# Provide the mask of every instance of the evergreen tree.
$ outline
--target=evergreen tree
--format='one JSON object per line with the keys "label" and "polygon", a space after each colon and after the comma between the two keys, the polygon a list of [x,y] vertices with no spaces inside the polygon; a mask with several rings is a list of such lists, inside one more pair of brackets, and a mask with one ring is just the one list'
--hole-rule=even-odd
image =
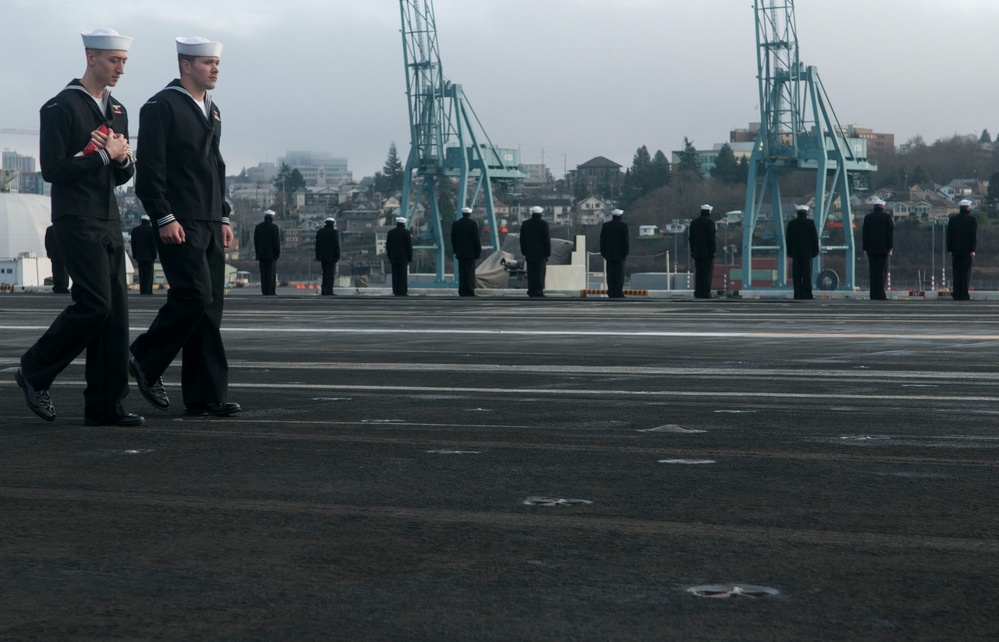
{"label": "evergreen tree", "polygon": [[624,178],[622,182],[621,195],[620,200],[623,207],[627,209],[634,200],[641,197],[644,193],[635,183],[633,176],[632,169],[630,168],[625,171]]}
{"label": "evergreen tree", "polygon": [[721,148],[715,162],[715,166],[709,171],[712,177],[726,183],[734,183],[738,181],[739,175],[739,164],[730,145],[726,144]]}
{"label": "evergreen tree", "polygon": [[989,184],[986,196],[986,203],[993,205],[999,203],[999,172],[994,172],[989,179]]}
{"label": "evergreen tree", "polygon": [[983,129],[982,133],[978,141],[983,144],[991,144],[993,141],[990,133],[987,128]]}
{"label": "evergreen tree", "polygon": [[281,166],[277,175],[274,181],[275,186],[279,189],[281,188],[282,182],[286,180],[290,175],[292,170],[291,166],[286,163],[282,162]]}
{"label": "evergreen tree", "polygon": [[910,179],[909,179],[912,184],[921,184],[930,182],[932,179],[922,166],[916,166],[915,170],[914,170]]}
{"label": "evergreen tree", "polygon": [[293,194],[293,193],[306,186],[306,182],[299,169],[295,168],[291,173],[288,180],[288,191]]}
{"label": "evergreen tree", "polygon": [[402,189],[403,185],[404,171],[404,167],[398,156],[397,149],[394,141],[390,146],[387,158],[384,165],[382,174],[385,182],[386,189],[382,191],[393,193]]}
{"label": "evergreen tree", "polygon": [[696,148],[691,141],[685,136],[683,150],[679,152],[679,162],[677,165],[678,172],[689,179],[702,179],[700,165]]}
{"label": "evergreen tree", "polygon": [[740,158],[738,170],[738,182],[742,184],[747,184],[749,175],[749,160],[744,156]]}
{"label": "evergreen tree", "polygon": [[294,193],[306,185],[304,178],[301,173],[297,168],[293,168],[286,163],[282,163],[277,176],[273,182],[277,196],[277,202],[280,203],[280,213],[282,217],[287,214],[294,200]]}
{"label": "evergreen tree", "polygon": [[650,180],[652,189],[663,187],[669,185],[671,176],[671,169],[669,161],[665,155],[661,150],[657,150],[651,164]]}
{"label": "evergreen tree", "polygon": [[651,187],[652,160],[647,147],[644,145],[636,151],[633,159],[633,163],[625,178],[625,184],[634,187],[641,194],[646,193]]}

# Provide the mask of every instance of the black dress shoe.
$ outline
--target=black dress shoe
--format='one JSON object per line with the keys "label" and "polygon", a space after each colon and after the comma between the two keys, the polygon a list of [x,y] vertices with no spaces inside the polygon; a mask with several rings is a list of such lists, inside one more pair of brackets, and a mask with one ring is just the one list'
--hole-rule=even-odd
{"label": "black dress shoe", "polygon": [[240,411],[241,407],[238,403],[230,402],[216,402],[212,403],[199,403],[187,404],[185,410],[185,414],[189,416],[228,416],[236,413]]}
{"label": "black dress shoe", "polygon": [[115,420],[105,421],[89,418],[85,418],[85,426],[111,426],[132,427],[145,425],[144,417],[134,413],[129,413]]}
{"label": "black dress shoe", "polygon": [[135,357],[130,357],[128,369],[131,376],[135,379],[141,395],[151,404],[159,410],[166,410],[169,406],[169,400],[165,392],[161,379],[157,379],[154,383],[150,384],[141,370]]}
{"label": "black dress shoe", "polygon": [[48,390],[36,390],[26,381],[19,367],[14,376],[18,385],[24,392],[25,400],[30,410],[39,417],[48,421],[53,421],[55,418],[55,410],[50,398]]}

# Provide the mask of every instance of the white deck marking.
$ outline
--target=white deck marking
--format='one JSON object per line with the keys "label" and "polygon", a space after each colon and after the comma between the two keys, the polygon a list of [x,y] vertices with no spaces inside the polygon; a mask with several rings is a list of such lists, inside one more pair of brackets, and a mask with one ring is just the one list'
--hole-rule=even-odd
{"label": "white deck marking", "polygon": [[[660,389],[652,390],[573,389],[561,388],[502,388],[406,386],[338,385],[333,384],[229,383],[230,388],[273,390],[307,390],[412,393],[443,392],[457,392],[483,394],[517,394],[522,402],[529,396],[553,396],[634,397],[713,398],[718,397],[730,399],[735,395],[742,399],[815,399],[829,402],[829,395],[825,392],[812,394],[777,391],[773,393],[723,390],[701,392],[697,391]],[[851,394],[850,400],[895,401],[917,401],[924,403],[933,401],[950,402],[961,401],[983,403],[999,403],[999,397],[989,396],[951,396]]]}
{"label": "white deck marking", "polygon": [[667,376],[700,376],[730,378],[735,377],[786,377],[812,379],[818,378],[891,380],[896,379],[939,379],[946,383],[957,381],[971,381],[978,380],[993,385],[995,380],[994,372],[922,372],[916,371],[835,369],[741,368],[724,368],[631,367],[597,366],[439,363],[407,362],[262,362],[242,360],[231,360],[229,364],[230,369],[317,370],[360,371],[484,373],[494,375],[498,373],[539,374]]}
{"label": "white deck marking", "polygon": [[[534,337],[553,336],[574,337],[663,338],[751,338],[776,339],[862,339],[903,341],[910,340],[933,341],[999,341],[999,334],[983,334],[977,335],[944,333],[922,334],[908,334],[901,336],[896,333],[811,332],[740,331],[736,332],[678,331],[665,331],[553,330],[405,328],[363,328],[311,327],[281,328],[257,326],[223,327],[221,332],[236,334],[248,333],[257,334],[332,334],[382,336],[399,335],[432,335],[521,336]],[[34,325],[0,325],[0,330],[15,331],[45,331],[50,326]],[[144,333],[147,328],[143,326],[128,329],[133,333]]]}

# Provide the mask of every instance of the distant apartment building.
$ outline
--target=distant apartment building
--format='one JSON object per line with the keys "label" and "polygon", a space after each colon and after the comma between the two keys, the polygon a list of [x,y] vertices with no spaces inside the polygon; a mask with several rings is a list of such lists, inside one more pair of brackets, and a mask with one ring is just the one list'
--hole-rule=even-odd
{"label": "distant apartment building", "polygon": [[238,203],[245,204],[245,206],[259,211],[267,208],[273,205],[276,199],[276,193],[272,184],[268,183],[237,183],[230,186],[230,195],[233,202]]}
{"label": "distant apartment building", "polygon": [[744,129],[735,129],[730,131],[729,144],[741,143],[754,143],[758,135],[760,127],[759,121],[754,123],[749,123],[748,127]]}
{"label": "distant apartment building", "polygon": [[[888,133],[878,133],[871,129],[854,124],[850,124],[842,128],[842,132],[845,137],[864,140],[867,146],[867,153],[875,157],[881,152],[895,150],[895,135]],[[729,140],[730,144],[745,143],[755,143],[760,129],[760,123],[753,122],[743,129],[735,129],[730,131]]]}
{"label": "distant apartment building", "polygon": [[289,151],[285,157],[278,159],[278,165],[286,164],[294,169],[298,169],[308,186],[337,186],[353,180],[352,174],[348,169],[348,158],[336,157],[327,152]]}
{"label": "distant apartment building", "polygon": [[552,177],[550,172],[544,164],[525,164],[521,163],[520,169],[526,176],[522,181],[522,185],[527,188],[544,186],[552,182]]}
{"label": "distant apartment building", "polygon": [[876,158],[881,153],[886,151],[890,152],[894,152],[895,148],[895,138],[894,134],[884,133],[876,133],[871,129],[858,126],[851,123],[844,128],[844,135],[848,138],[855,138],[867,141],[867,154]]}
{"label": "distant apartment building", "polygon": [[279,170],[276,164],[272,162],[260,162],[256,167],[248,168],[246,170],[247,181],[254,183],[271,183],[276,179]]}
{"label": "distant apartment building", "polygon": [[35,158],[27,155],[23,155],[9,149],[3,151],[0,157],[0,167],[4,172],[9,180],[7,188],[10,192],[27,193],[41,193],[37,188],[37,174]]}
{"label": "distant apartment building", "polygon": [[295,207],[299,212],[300,218],[311,218],[319,216],[324,216],[336,210],[340,202],[340,192],[338,187],[326,186],[306,186],[296,191],[293,196]]}

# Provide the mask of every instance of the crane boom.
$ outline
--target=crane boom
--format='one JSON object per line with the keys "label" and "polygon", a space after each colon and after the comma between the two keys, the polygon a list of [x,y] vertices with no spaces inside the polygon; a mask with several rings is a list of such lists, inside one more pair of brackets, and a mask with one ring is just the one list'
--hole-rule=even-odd
{"label": "crane boom", "polygon": [[[743,225],[742,280],[744,289],[753,289],[753,251],[772,251],[776,253],[777,287],[786,287],[787,252],[780,189],[780,176],[789,171],[812,171],[816,173],[814,217],[820,236],[820,251],[813,274],[819,274],[825,254],[831,251],[845,251],[845,288],[854,289],[856,254],[853,232],[853,217],[850,194],[852,181],[863,186],[867,175],[878,168],[867,160],[866,141],[846,138],[816,68],[800,62],[794,0],[754,0],[759,89],[760,129],[751,155]],[[823,246],[822,233],[827,226],[837,200],[844,238]],[[772,245],[757,244],[758,228],[764,221],[762,210],[767,195],[771,205]]]}
{"label": "crane boom", "polygon": [[[443,225],[438,205],[438,189],[450,189],[451,178],[457,178],[458,192],[456,208],[473,207],[481,193],[486,213],[493,249],[499,250],[498,227],[496,223],[491,183],[492,178],[522,178],[517,150],[502,150],[493,146],[459,84],[445,80],[440,57],[433,0],[400,0],[404,62],[406,73],[411,139],[411,147],[404,169],[401,214],[412,225],[414,211],[422,199],[431,212],[432,245],[416,247],[435,250],[437,284],[444,284],[445,250]],[[468,190],[470,181],[474,182],[474,190]],[[414,179],[418,184],[414,194]]]}

